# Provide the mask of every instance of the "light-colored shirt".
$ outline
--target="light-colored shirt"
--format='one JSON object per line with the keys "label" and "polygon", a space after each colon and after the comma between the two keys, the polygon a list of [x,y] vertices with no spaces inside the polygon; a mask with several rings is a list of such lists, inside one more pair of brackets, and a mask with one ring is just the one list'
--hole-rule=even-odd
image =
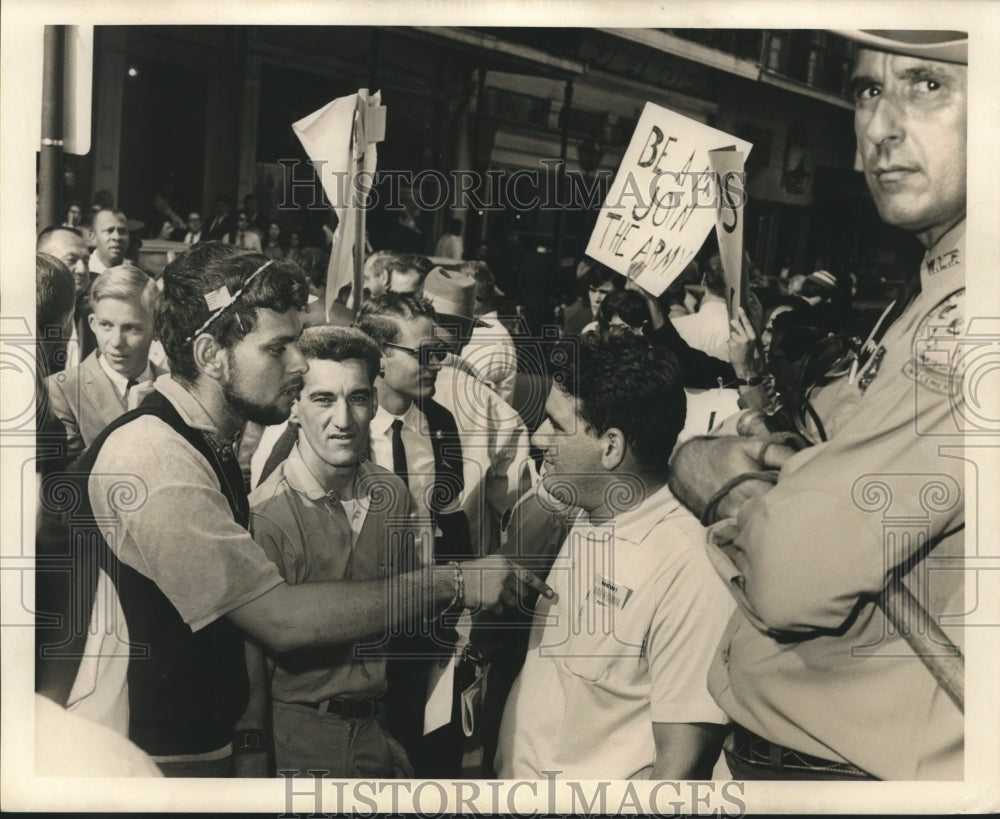
{"label": "light-colored shirt", "polygon": [[[405,452],[408,477],[407,484],[416,510],[421,517],[429,517],[429,502],[435,479],[434,456],[426,419],[413,402],[400,418],[403,424],[400,434]],[[380,405],[370,424],[371,458],[374,463],[390,471],[394,471],[392,444],[392,424],[397,418]]]}
{"label": "light-colored shirt", "polygon": [[[962,645],[966,613],[963,573],[965,511],[961,373],[953,368],[964,337],[965,222],[944,236],[924,257],[920,294],[887,331],[877,351],[844,389],[856,393],[831,440],[801,451],[785,464],[776,487],[742,507],[735,544],[708,547],[711,559],[740,605],[723,637],[709,676],[710,690],[733,720],[775,743],[825,759],[847,761],[882,779],[962,779],[964,717],[875,602],[892,571],[913,560],[903,580],[953,642]],[[938,542],[924,557],[927,542]]]}
{"label": "light-colored shirt", "polygon": [[462,237],[449,233],[445,233],[438,241],[435,247],[434,256],[452,259],[462,259],[464,249]]}
{"label": "light-colored shirt", "polygon": [[511,335],[499,320],[496,311],[478,317],[485,326],[478,326],[473,329],[470,339],[462,351],[462,357],[487,384],[508,404],[512,399],[517,371],[517,354]]}
{"label": "light-colored shirt", "polygon": [[722,297],[706,292],[703,298],[698,312],[672,320],[677,331],[690,346],[725,361],[729,361],[728,342],[730,331],[729,319],[725,301]]}
{"label": "light-colored shirt", "polygon": [[434,399],[453,414],[462,446],[464,489],[460,504],[468,519],[473,547],[479,555],[491,554],[500,547],[500,523],[503,516],[534,483],[535,471],[530,455],[527,429],[520,415],[487,385],[457,367],[444,366],[438,374]]}
{"label": "light-colored shirt", "polygon": [[134,379],[137,383],[130,388],[128,383],[129,379],[112,368],[105,357],[102,355],[97,358],[103,372],[107,375],[119,396],[126,404],[126,409],[133,409],[138,405],[138,400],[152,388],[152,370],[148,360],[142,373]]}
{"label": "light-colored shirt", "polygon": [[593,526],[582,511],[570,530],[546,581],[557,593],[555,600],[538,599],[525,663],[509,695],[501,723],[496,765],[500,778],[541,779],[544,771],[560,771],[562,776],[583,779],[623,779],[647,777],[656,759],[653,723],[723,723],[727,720],[708,692],[705,676],[715,647],[734,605],[704,554],[704,529],[664,486],[606,525]]}
{"label": "light-colored shirt", "polygon": [[258,252],[262,251],[261,243],[259,235],[253,229],[248,229],[243,231],[235,230],[224,240],[228,243],[236,245],[252,251]]}
{"label": "light-colored shirt", "polygon": [[89,630],[79,668],[67,701],[67,710],[78,716],[111,729],[124,737],[128,737],[129,709],[127,677],[130,647],[128,627],[117,591],[107,574],[102,570],[98,570],[98,582],[89,621]]}
{"label": "light-colored shirt", "polygon": [[109,269],[100,259],[96,250],[90,254],[88,262],[88,269],[93,274],[101,274],[105,272]]}
{"label": "light-colored shirt", "polygon": [[39,775],[64,778],[73,777],[163,777],[162,773],[150,757],[124,735],[97,724],[75,709],[63,709],[43,695],[34,694],[34,766]]}
{"label": "light-colored shirt", "polygon": [[[212,466],[176,432],[160,419],[148,415],[127,424],[109,435],[96,460],[88,484],[93,511],[108,542],[119,559],[153,581],[195,632],[236,608],[256,598],[283,582],[281,575],[247,531],[235,521]],[[155,388],[171,402],[188,425],[217,435],[216,423],[190,392],[166,374],[155,381]]]}
{"label": "light-colored shirt", "polygon": [[[401,481],[389,471],[366,461],[358,464],[353,499],[341,499],[326,491],[305,465],[297,444],[284,462],[250,496],[253,536],[287,581],[292,584],[338,580],[369,580],[395,573],[413,557],[413,548],[406,539],[415,530],[412,521],[412,502]],[[358,697],[378,696],[385,692],[385,657],[356,651],[362,642],[325,647],[319,652],[296,652],[283,658],[275,667],[271,683],[272,698],[284,702],[315,702],[337,696]]]}

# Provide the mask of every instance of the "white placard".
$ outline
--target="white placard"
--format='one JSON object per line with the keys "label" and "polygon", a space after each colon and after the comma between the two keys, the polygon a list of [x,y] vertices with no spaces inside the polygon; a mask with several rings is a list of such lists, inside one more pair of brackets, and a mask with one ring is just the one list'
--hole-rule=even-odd
{"label": "white placard", "polygon": [[633,262],[641,263],[642,269],[635,278],[639,285],[658,296],[687,266],[716,222],[718,187],[707,156],[710,150],[732,147],[747,157],[752,147],[750,143],[647,101],[608,194],[587,248],[587,255],[626,276]]}

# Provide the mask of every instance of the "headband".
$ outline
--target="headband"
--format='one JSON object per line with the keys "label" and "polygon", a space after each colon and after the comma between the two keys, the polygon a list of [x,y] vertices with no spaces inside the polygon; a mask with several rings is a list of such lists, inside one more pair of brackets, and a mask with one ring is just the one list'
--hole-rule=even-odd
{"label": "headband", "polygon": [[213,291],[206,293],[204,297],[207,306],[212,312],[209,316],[190,336],[186,337],[184,343],[189,344],[203,332],[226,310],[233,305],[249,286],[268,266],[272,264],[273,260],[268,260],[250,275],[235,294],[231,294],[225,285]]}

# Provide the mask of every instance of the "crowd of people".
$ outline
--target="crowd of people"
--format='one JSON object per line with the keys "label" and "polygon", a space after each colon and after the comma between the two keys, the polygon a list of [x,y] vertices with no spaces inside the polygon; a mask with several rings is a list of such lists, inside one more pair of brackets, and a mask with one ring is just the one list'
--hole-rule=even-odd
{"label": "crowd of people", "polygon": [[[850,284],[821,269],[782,292],[756,288],[731,316],[718,253],[711,248],[661,296],[586,258],[577,269],[581,295],[538,333],[510,303],[486,260],[463,260],[462,223],[454,220],[438,245],[453,261],[385,249],[366,256],[359,310],[325,310],[326,256],[245,205],[233,215],[223,196],[212,219],[179,218],[162,199],[159,236],[188,245],[154,278],[128,257],[130,221],[106,201],[81,231],[79,206],[38,234],[39,478],[36,693],[65,710],[90,771],[169,776],[276,776],[278,771],[327,771],[332,777],[541,779],[550,772],[573,779],[962,779],[964,738],[961,687],[944,688],[926,656],[896,626],[885,589],[902,584],[912,605],[933,621],[963,612],[961,571],[926,580],[928,557],[963,555],[963,462],[937,454],[954,425],[949,370],[915,343],[933,329],[940,344],[961,334],[964,285],[966,43],[864,33],[853,81],[858,147],[873,200],[885,222],[913,232],[927,251],[913,295],[889,306],[862,344],[850,308]],[[922,537],[891,538],[860,484],[866,478],[891,486],[894,519],[920,520]],[[54,775],[55,737],[39,736],[37,763]],[[949,497],[924,504],[919,482],[931,474]]]}

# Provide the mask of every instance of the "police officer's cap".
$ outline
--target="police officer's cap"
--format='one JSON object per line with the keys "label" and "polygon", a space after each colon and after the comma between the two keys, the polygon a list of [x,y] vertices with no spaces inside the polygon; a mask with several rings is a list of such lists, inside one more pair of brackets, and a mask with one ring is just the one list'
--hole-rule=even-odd
{"label": "police officer's cap", "polygon": [[948,31],[905,30],[837,30],[837,34],[858,43],[861,47],[919,58],[968,65],[968,36],[966,32]]}

